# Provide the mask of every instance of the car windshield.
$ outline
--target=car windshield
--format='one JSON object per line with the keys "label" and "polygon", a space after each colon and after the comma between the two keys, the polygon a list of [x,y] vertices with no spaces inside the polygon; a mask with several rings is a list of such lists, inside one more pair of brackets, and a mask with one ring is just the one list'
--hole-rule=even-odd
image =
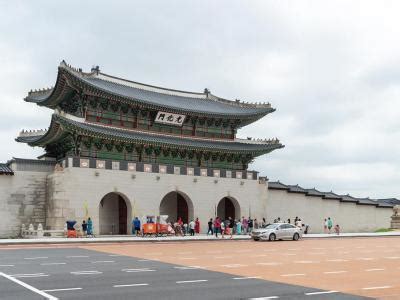
{"label": "car windshield", "polygon": [[280,224],[270,224],[266,226],[265,229],[273,229],[277,228]]}

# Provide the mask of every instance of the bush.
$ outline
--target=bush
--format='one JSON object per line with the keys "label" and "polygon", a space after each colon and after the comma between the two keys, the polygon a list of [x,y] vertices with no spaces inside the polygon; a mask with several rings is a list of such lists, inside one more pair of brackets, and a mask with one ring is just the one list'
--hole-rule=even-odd
{"label": "bush", "polygon": [[381,228],[379,230],[378,228],[375,232],[377,233],[382,232],[387,232],[394,231],[392,229],[388,228]]}

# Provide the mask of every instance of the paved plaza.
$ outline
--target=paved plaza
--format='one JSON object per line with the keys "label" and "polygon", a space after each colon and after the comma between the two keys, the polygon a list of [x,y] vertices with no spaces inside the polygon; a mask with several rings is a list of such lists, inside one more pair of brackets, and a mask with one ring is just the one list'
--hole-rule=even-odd
{"label": "paved plaza", "polygon": [[0,249],[0,281],[1,299],[181,299],[252,299],[363,299],[367,298],[400,299],[400,237],[381,237],[381,238],[315,239],[302,240],[298,242],[285,241],[277,242],[258,242],[238,240],[184,242],[176,241],[167,242],[127,243],[28,245],[3,245]]}

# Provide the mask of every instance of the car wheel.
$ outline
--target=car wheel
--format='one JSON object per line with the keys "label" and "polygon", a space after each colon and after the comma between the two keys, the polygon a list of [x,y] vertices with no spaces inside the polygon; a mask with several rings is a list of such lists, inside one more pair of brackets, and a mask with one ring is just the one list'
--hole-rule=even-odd
{"label": "car wheel", "polygon": [[253,238],[254,241],[259,241],[259,239],[257,238]]}
{"label": "car wheel", "polygon": [[276,240],[276,236],[273,232],[271,235],[270,233],[269,240],[271,241],[275,241]]}
{"label": "car wheel", "polygon": [[298,233],[295,233],[293,237],[294,242],[295,241],[298,241],[300,237]]}

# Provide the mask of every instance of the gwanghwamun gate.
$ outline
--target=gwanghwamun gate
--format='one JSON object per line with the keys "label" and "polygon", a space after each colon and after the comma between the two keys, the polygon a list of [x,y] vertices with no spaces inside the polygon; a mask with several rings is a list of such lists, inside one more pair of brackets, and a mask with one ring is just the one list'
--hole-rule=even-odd
{"label": "gwanghwamun gate", "polygon": [[128,234],[133,216],[156,215],[169,215],[171,222],[180,217],[186,222],[199,217],[203,233],[209,218],[216,216],[238,218],[243,216],[261,219],[265,217],[269,222],[278,217],[285,219],[299,216],[316,233],[323,231],[323,218],[329,216],[346,232],[361,232],[390,227],[392,207],[400,202],[396,199],[364,199],[269,181],[257,172],[248,169],[249,163],[259,156],[284,147],[277,139],[240,139],[235,136],[239,129],[275,111],[269,103],[248,103],[237,100],[231,101],[216,96],[206,89],[201,93],[181,91],[139,83],[104,74],[97,66],[87,73],[63,63],[59,64],[56,82],[53,88],[29,92],[24,100],[54,110],[47,130],[23,130],[15,141],[44,148],[44,154],[36,159],[14,158],[0,165],[0,237],[20,236],[22,224],[42,225],[49,230],[63,229],[66,220],[81,221],[88,216],[92,217],[95,234]]}

